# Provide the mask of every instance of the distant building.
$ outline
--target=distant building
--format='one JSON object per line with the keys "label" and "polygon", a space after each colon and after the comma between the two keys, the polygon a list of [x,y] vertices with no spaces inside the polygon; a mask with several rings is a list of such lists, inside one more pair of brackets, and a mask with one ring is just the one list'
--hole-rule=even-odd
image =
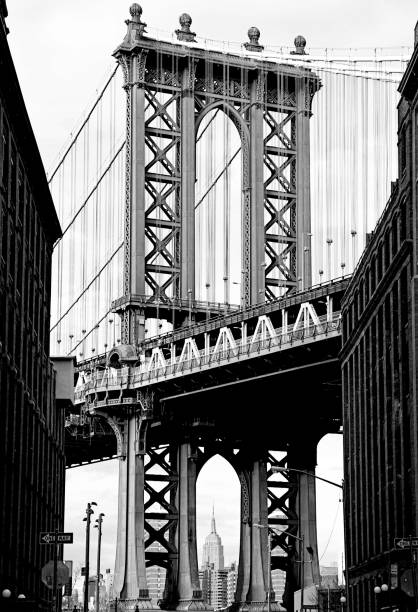
{"label": "distant building", "polygon": [[113,599],[113,587],[114,575],[111,569],[106,569],[104,577],[104,581],[106,597],[106,601],[109,601]]}
{"label": "distant building", "polygon": [[[158,565],[154,565],[146,568],[147,584],[150,598],[151,598],[153,605],[157,607],[158,601],[162,599],[164,594],[166,575],[166,569]],[[162,553],[167,552],[159,542],[154,542],[146,548],[147,552],[156,553]],[[155,520],[150,520],[150,525],[157,530],[163,526],[163,522]]]}
{"label": "distant building", "polygon": [[226,607],[228,599],[228,570],[224,569],[220,570],[216,570],[213,565],[211,566],[207,566],[199,572],[199,576],[201,583],[203,600],[211,607],[215,610],[218,610]]}
{"label": "distant building", "polygon": [[14,597],[23,593],[26,602],[38,611],[50,610],[52,593],[41,581],[41,569],[51,558],[51,548],[39,543],[39,533],[63,528],[65,468],[64,445],[64,405],[58,406],[54,396],[55,374],[49,355],[51,261],[54,242],[61,236],[61,230],[50,193],[42,162],[31,126],[7,41],[7,9],[5,0],[0,0],[0,400],[1,416],[0,439],[0,463],[2,470],[0,489],[2,512],[0,523],[0,584],[11,591]]}
{"label": "distant building", "polygon": [[211,567],[216,570],[224,570],[224,556],[223,547],[220,536],[217,534],[215,521],[214,508],[211,521],[211,533],[206,537],[203,549],[202,564],[202,568]]}
{"label": "distant building", "polygon": [[237,563],[232,563],[230,567],[226,569],[228,570],[227,579],[227,606],[230,606],[234,602],[237,583],[237,574],[238,576],[237,567]]}
{"label": "distant building", "polygon": [[[286,572],[280,569],[276,569],[271,572],[272,589],[274,590],[275,600],[280,603],[283,599],[283,595],[285,590],[286,580]],[[284,557],[284,552],[283,555]]]}
{"label": "distant building", "polygon": [[215,516],[213,511],[211,522],[211,531],[206,538],[203,548],[202,565],[199,575],[202,591],[203,600],[216,611],[232,604],[235,598],[236,585],[237,581],[237,567],[235,562],[225,569],[224,565],[224,555],[222,541],[216,530]]}
{"label": "distant building", "polygon": [[320,566],[321,588],[338,588],[338,564],[336,563],[328,566]]}

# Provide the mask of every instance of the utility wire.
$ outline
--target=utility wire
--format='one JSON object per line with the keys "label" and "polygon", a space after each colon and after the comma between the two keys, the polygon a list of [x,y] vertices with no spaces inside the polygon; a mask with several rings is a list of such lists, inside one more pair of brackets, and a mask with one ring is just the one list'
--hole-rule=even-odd
{"label": "utility wire", "polygon": [[326,546],[323,553],[320,558],[319,561],[320,562],[323,558],[327,551],[327,549],[331,540],[336,524],[337,519],[339,512],[341,500],[338,501],[337,509],[332,527],[329,538],[327,542]]}

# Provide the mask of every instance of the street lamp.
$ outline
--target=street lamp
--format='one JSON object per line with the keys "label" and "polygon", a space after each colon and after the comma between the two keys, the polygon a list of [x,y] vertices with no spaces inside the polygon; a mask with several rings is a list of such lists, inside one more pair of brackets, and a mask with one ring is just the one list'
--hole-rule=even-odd
{"label": "street lamp", "polygon": [[192,290],[190,289],[189,288],[187,292],[188,294],[188,303],[189,317],[189,321],[188,322],[190,327],[192,323],[191,320],[192,302]]}
{"label": "street lamp", "polygon": [[97,559],[97,565],[96,569],[97,573],[96,584],[96,600],[95,604],[96,612],[99,612],[99,598],[100,592],[99,588],[100,574],[100,565],[101,549],[102,527],[103,518],[105,515],[104,513],[100,513],[98,519],[95,520],[96,524],[94,527],[98,529],[98,536]]}
{"label": "street lamp", "polygon": [[90,530],[91,516],[94,512],[92,506],[97,506],[97,502],[88,502],[86,509],[86,517],[82,519],[86,522],[86,533],[85,556],[85,574],[84,593],[84,597],[83,608],[84,612],[88,612],[88,594],[89,572],[89,559],[90,537]]}
{"label": "street lamp", "polygon": [[[339,489],[343,492],[342,498],[344,502],[344,481],[340,484],[325,478],[316,475],[311,472],[304,470],[293,468],[277,466],[271,466],[271,471],[274,473],[280,473],[293,472],[306,475],[331,485]],[[345,561],[346,581],[345,579],[347,592],[348,593],[349,578],[348,575],[347,552],[346,547],[344,541],[344,557]],[[342,602],[343,603],[347,602],[346,601]]]}
{"label": "street lamp", "polygon": [[[380,584],[382,585],[376,585],[373,590],[377,598],[381,593],[385,593],[389,591],[389,585],[385,583]],[[389,609],[393,609],[390,603],[390,594],[389,596]],[[379,598],[379,608],[380,610],[382,603]]]}
{"label": "street lamp", "polygon": [[[271,578],[271,535],[269,531],[267,531],[268,541],[268,546],[267,569],[267,612],[271,612],[271,588],[270,584]],[[264,529],[268,529],[268,525],[253,523],[253,527]]]}
{"label": "street lamp", "polygon": [[339,484],[335,482],[316,475],[308,471],[294,468],[276,466],[272,466],[271,469],[272,472],[277,473],[294,472],[310,476],[318,480],[325,482],[334,486],[342,490],[344,489],[343,484]]}
{"label": "street lamp", "polygon": [[[253,527],[260,528],[268,529],[268,587],[267,596],[268,612],[270,612],[271,608],[270,588],[271,568],[271,532],[276,533],[286,533],[286,535],[295,539],[301,542],[301,561],[300,559],[301,567],[301,606],[300,604],[301,611],[303,611],[304,601],[304,590],[303,586],[304,578],[305,552],[304,539],[303,535],[300,537],[294,534],[283,531],[276,530],[270,526],[261,524],[253,523]],[[311,550],[308,546],[307,551]]]}

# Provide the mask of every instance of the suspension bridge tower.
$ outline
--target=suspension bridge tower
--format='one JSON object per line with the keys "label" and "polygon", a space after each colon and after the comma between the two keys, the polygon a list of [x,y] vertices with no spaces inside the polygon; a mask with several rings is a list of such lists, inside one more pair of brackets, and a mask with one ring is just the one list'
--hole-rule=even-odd
{"label": "suspension bridge tower", "polygon": [[[258,28],[250,27],[248,40],[239,51],[210,49],[196,42],[189,15],[182,14],[175,40],[158,40],[148,37],[140,5],[132,4],[125,38],[114,54],[123,71],[126,94],[126,181],[123,294],[112,306],[122,319],[121,343],[108,353],[108,365],[129,376],[130,368],[137,365],[148,319],[171,321],[174,329],[204,320],[217,309],[196,298],[196,226],[195,222],[196,142],[198,132],[210,113],[225,113],[239,134],[241,151],[240,195],[241,243],[241,305],[247,307],[311,286],[310,236],[309,127],[312,99],[321,83],[311,70],[277,62],[263,53]],[[165,593],[159,607],[172,610],[206,610],[198,577],[196,534],[196,479],[205,462],[218,452],[235,467],[241,486],[241,527],[239,568],[234,610],[282,610],[271,592],[267,525],[278,524],[308,541],[314,553],[303,573],[294,541],[285,534],[272,540],[286,552],[280,563],[287,572],[287,610],[292,609],[293,590],[318,582],[314,478],[301,476],[286,485],[284,492],[269,480],[276,461],[270,451],[286,452],[282,464],[313,472],[317,437],[303,439],[283,430],[278,437],[269,434],[269,412],[265,410],[256,440],[252,421],[219,414],[212,402],[165,401],[152,386],[134,389],[128,384],[97,398],[89,413],[105,418],[116,434],[120,459],[117,549],[114,585],[119,610],[152,609],[146,578],[146,567],[158,564],[167,570]],[[304,53],[305,39],[297,37],[295,53]],[[162,553],[148,550],[154,542],[161,544]],[[241,407],[246,414],[251,404]]]}

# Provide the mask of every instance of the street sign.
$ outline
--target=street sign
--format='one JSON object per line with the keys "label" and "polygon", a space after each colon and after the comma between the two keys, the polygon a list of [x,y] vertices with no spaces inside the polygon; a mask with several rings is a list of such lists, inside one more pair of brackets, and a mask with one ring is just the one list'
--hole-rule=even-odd
{"label": "street sign", "polygon": [[418,537],[411,537],[409,538],[395,538],[394,541],[394,546],[397,548],[403,549],[414,548],[418,548]]}
{"label": "street sign", "polygon": [[40,532],[40,544],[73,544],[73,532],[57,532],[51,531],[53,532]]}
{"label": "street sign", "polygon": [[[54,571],[54,561],[49,561],[42,569],[41,574],[41,578],[43,582],[48,588],[53,589]],[[57,576],[56,589],[60,588],[68,582],[69,578],[69,570],[68,566],[61,561],[57,561]]]}

